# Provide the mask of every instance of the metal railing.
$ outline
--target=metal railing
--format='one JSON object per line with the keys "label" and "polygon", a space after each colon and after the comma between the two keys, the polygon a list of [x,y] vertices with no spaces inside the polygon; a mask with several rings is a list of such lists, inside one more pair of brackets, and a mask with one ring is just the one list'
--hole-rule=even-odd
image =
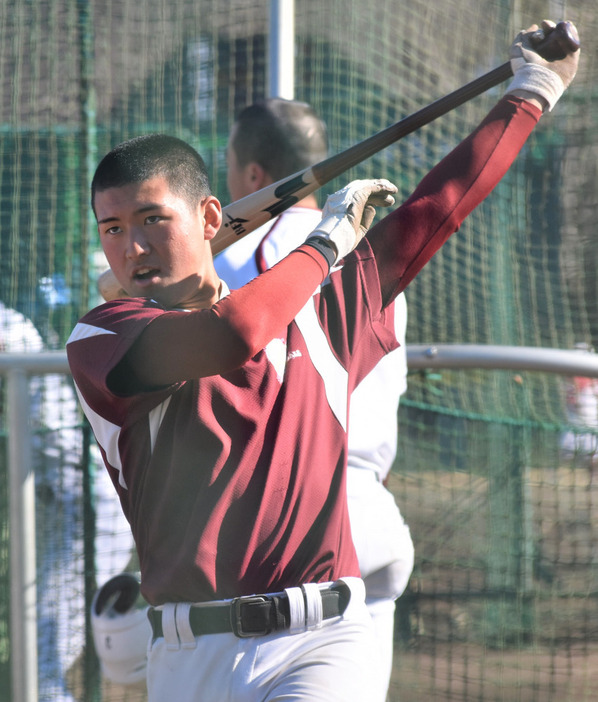
{"label": "metal railing", "polygon": [[7,408],[9,508],[11,589],[10,628],[12,695],[13,702],[38,702],[37,635],[35,481],[31,450],[31,441],[29,421],[29,376],[51,373],[69,373],[65,352],[46,352],[33,354],[0,354],[0,372],[6,378]]}

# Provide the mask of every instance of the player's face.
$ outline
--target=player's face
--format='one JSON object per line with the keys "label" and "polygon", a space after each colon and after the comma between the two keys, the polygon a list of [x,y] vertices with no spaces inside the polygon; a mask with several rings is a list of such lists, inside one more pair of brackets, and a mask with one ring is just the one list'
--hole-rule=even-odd
{"label": "player's face", "polygon": [[220,282],[214,270],[209,241],[217,232],[221,222],[221,210],[219,201],[211,196],[204,198],[196,208],[191,207],[186,200],[171,191],[166,180],[160,175],[143,182],[112,188],[96,193],[94,202],[101,242],[111,268],[122,286],[130,296],[152,298],[169,308],[177,307],[192,309],[211,307],[218,298]]}

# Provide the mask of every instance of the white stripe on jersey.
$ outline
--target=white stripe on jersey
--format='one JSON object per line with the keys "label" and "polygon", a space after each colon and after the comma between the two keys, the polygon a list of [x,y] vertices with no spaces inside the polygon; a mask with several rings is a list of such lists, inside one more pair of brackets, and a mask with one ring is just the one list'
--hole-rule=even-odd
{"label": "white stripe on jersey", "polygon": [[[120,433],[120,427],[106,420],[94,411],[85,400],[75,382],[75,388],[83,410],[90,423],[96,440],[105,453],[108,463],[119,472],[119,483],[123,488],[128,489],[122,472],[122,465],[118,445]],[[66,344],[92,337],[107,334],[116,334],[114,332],[95,326],[82,323],[78,323],[73,330]]]}
{"label": "white stripe on jersey", "polygon": [[122,464],[118,444],[121,428],[103,418],[92,409],[85,400],[75,383],[76,391],[85,414],[90,423],[97,442],[105,452],[108,463],[119,472],[119,483],[124,489],[128,489],[122,471]]}
{"label": "white stripe on jersey", "polygon": [[[128,489],[122,470],[122,463],[118,447],[121,428],[105,419],[93,410],[85,400],[75,383],[76,391],[85,414],[89,421],[97,442],[105,452],[107,460],[119,473],[119,483],[124,489]],[[169,397],[149,413],[148,418],[150,433],[151,451],[153,452],[159,429],[171,400]],[[66,344],[76,341],[104,334],[115,334],[115,332],[103,329],[95,326],[82,323],[77,323]]]}
{"label": "white stripe on jersey", "polygon": [[150,432],[151,452],[153,452],[159,429],[171,400],[171,395],[166,400],[159,404],[157,407],[150,411],[148,416]]}
{"label": "white stripe on jersey", "polygon": [[323,380],[328,404],[344,430],[347,431],[348,377],[348,373],[339,362],[329,345],[327,337],[320,325],[312,297],[295,318],[298,327],[301,332],[309,352],[310,357],[316,370]]}
{"label": "white stripe on jersey", "polygon": [[111,331],[95,326],[78,322],[74,328],[67,342],[67,345],[72,342],[101,335],[110,334],[116,334],[116,332]]}

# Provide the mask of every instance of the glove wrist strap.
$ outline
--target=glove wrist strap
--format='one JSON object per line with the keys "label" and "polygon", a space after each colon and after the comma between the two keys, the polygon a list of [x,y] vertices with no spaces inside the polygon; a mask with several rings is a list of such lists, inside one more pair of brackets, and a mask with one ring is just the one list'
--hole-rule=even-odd
{"label": "glove wrist strap", "polygon": [[565,89],[564,83],[558,74],[552,70],[543,66],[536,64],[528,63],[523,66],[517,67],[512,81],[506,90],[507,94],[518,90],[525,90],[544,98],[548,104],[548,111],[551,111],[556,103],[563,93]]}
{"label": "glove wrist strap", "polygon": [[337,253],[336,249],[331,241],[321,236],[315,235],[311,235],[304,243],[304,244],[312,247],[318,251],[327,261],[329,270],[337,260]]}

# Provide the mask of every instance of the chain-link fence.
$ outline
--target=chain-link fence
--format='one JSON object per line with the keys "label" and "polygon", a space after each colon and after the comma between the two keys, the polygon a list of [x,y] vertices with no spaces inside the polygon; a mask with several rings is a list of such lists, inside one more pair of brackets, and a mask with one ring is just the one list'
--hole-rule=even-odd
{"label": "chain-link fence", "polygon": [[[596,397],[593,381],[543,372],[413,371],[400,413],[400,448],[390,483],[411,528],[416,547],[416,572],[398,610],[395,693],[402,699],[541,700],[591,699],[596,643],[595,483]],[[579,76],[553,111],[543,119],[503,182],[409,287],[408,343],[477,343],[568,349],[598,343],[595,223],[598,200],[597,157],[598,11],[593,3],[502,0],[395,1],[295,0],[295,97],[312,103],[328,124],[331,153],[337,153],[506,61],[509,44],[517,30],[545,17],[574,20],[583,45]],[[24,317],[5,317],[1,349],[9,352],[31,332],[45,349],[61,349],[78,317],[97,301],[95,280],[103,262],[89,205],[89,181],[98,160],[114,143],[141,133],[165,131],[190,141],[206,159],[216,194],[226,203],[225,147],[236,112],[268,91],[269,2],[215,0],[6,0],[0,7],[0,303]],[[80,415],[72,416],[74,398],[69,382],[36,380],[31,388],[36,456],[38,600],[57,616],[40,635],[39,677],[45,699],[62,699],[63,690],[44,688],[44,660],[67,662],[73,696],[87,700],[125,693],[101,689],[85,652],[85,582],[125,567],[130,555],[129,537],[103,531],[101,516],[91,505],[115,506],[97,469],[93,443],[87,452]],[[404,199],[424,174],[478,123],[503,90],[497,87],[401,141],[325,187],[328,193],[352,177],[385,176],[396,182]],[[9,691],[9,526],[5,518],[0,525],[0,645],[1,695]],[[2,514],[8,514],[8,493],[2,489]]]}

